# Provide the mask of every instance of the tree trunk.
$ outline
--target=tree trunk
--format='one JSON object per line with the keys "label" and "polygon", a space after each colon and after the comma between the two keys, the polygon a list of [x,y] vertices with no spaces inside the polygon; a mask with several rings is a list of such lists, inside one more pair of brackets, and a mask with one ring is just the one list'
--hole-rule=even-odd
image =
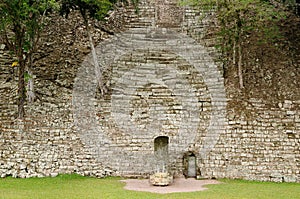
{"label": "tree trunk", "polygon": [[243,89],[244,87],[243,79],[242,68],[242,48],[240,43],[239,41],[237,46],[238,50],[238,71],[239,83],[240,89]]}
{"label": "tree trunk", "polygon": [[27,97],[27,101],[30,103],[34,102],[35,98],[34,87],[34,78],[33,73],[31,68],[32,66],[32,54],[30,54],[29,57],[27,70],[29,77],[27,85],[27,91],[26,93]]}
{"label": "tree trunk", "polygon": [[236,39],[234,39],[233,44],[233,53],[232,58],[233,66],[236,67],[236,42],[237,44]]}
{"label": "tree trunk", "polygon": [[238,72],[239,82],[239,86],[241,90],[244,89],[243,77],[242,70],[242,49],[241,45],[242,25],[242,21],[240,17],[240,11],[237,11],[236,22],[236,38],[234,39],[236,43],[238,52]]}
{"label": "tree trunk", "polygon": [[25,62],[22,56],[20,57],[19,55],[19,72],[18,89],[18,118],[23,118],[25,114],[25,111],[24,106],[26,97],[25,94],[25,82],[24,78],[25,70]]}
{"label": "tree trunk", "polygon": [[34,102],[35,98],[34,87],[34,82],[33,71],[32,73],[31,69],[27,68],[29,69],[26,71],[28,71],[29,79],[27,85],[27,94],[26,92],[27,97],[27,101],[30,103]]}
{"label": "tree trunk", "polygon": [[102,95],[104,95],[106,92],[106,88],[104,86],[103,78],[101,68],[99,64],[98,59],[96,53],[95,47],[94,46],[92,37],[90,33],[89,27],[88,20],[84,17],[85,24],[89,40],[90,46],[91,48],[93,61],[95,69],[95,73],[96,77],[99,87],[100,90]]}

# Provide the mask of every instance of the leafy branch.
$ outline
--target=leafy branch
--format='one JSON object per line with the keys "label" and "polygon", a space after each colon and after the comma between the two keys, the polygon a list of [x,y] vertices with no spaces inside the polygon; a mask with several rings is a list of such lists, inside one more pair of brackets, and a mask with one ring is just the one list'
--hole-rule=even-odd
{"label": "leafy branch", "polygon": [[[23,118],[25,113],[24,106],[26,97],[25,92],[25,70],[27,67],[28,73],[32,74],[30,67],[31,63],[31,57],[33,53],[37,50],[37,45],[39,41],[41,32],[46,14],[52,9],[56,7],[57,3],[55,0],[41,0],[37,1],[27,0],[0,0],[0,40],[7,46],[9,50],[13,52],[17,58],[18,66],[18,117]],[[27,93],[28,99],[34,99],[34,93]],[[33,83],[32,86],[27,90],[33,92]],[[31,83],[33,82],[31,78]]]}
{"label": "leafy branch", "polygon": [[194,0],[183,0],[183,4],[193,6],[201,10],[214,12],[219,22],[218,39],[219,37],[218,45],[221,49],[223,56],[227,56],[229,51],[231,55],[230,63],[237,68],[237,72],[239,79],[239,88],[244,89],[243,74],[243,44],[248,37],[254,32],[261,36],[261,42],[269,42],[281,36],[276,25],[277,21],[285,17],[285,13],[266,0],[200,0],[202,1]]}

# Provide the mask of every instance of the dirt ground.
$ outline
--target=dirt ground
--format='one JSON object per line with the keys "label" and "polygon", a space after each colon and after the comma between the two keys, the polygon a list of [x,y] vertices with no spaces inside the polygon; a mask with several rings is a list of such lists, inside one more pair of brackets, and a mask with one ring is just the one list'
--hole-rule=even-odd
{"label": "dirt ground", "polygon": [[176,178],[172,184],[168,186],[154,186],[150,184],[148,179],[133,179],[121,180],[121,182],[125,182],[126,184],[124,188],[128,190],[139,191],[150,192],[155,193],[159,193],[163,194],[166,193],[185,192],[189,192],[202,191],[208,189],[202,186],[212,184],[217,184],[221,183],[216,180],[197,180],[193,178],[187,178],[189,179],[181,178]]}

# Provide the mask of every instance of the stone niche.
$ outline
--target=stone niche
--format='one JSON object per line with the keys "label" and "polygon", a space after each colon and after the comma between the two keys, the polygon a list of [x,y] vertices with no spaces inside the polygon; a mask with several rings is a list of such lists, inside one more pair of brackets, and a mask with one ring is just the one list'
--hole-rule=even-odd
{"label": "stone niche", "polygon": [[154,139],[154,150],[156,169],[154,174],[149,176],[151,177],[149,178],[150,184],[158,186],[165,186],[169,185],[173,182],[173,178],[172,174],[169,173],[169,167],[168,169],[169,161],[168,147],[169,143],[169,137],[165,136],[159,136]]}
{"label": "stone niche", "polygon": [[169,157],[168,153],[169,137],[165,136],[159,136],[154,139],[154,150],[156,169],[155,173],[168,173],[168,162]]}

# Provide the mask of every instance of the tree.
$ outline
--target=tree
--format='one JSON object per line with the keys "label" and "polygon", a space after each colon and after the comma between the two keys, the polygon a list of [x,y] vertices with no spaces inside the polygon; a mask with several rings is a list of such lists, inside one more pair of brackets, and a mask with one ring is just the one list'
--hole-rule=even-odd
{"label": "tree", "polygon": [[284,16],[283,12],[275,8],[276,7],[267,0],[200,0],[202,1],[194,0],[183,0],[184,2],[197,7],[202,10],[215,11],[220,27],[219,33],[221,51],[224,53],[231,51],[232,59],[231,61],[234,66],[237,66],[237,72],[239,79],[239,85],[240,89],[244,89],[242,66],[243,62],[242,45],[244,40],[253,32],[262,36],[262,40],[266,41],[279,36],[279,33],[274,22],[278,21]]}
{"label": "tree", "polygon": [[[91,18],[99,20],[104,20],[107,15],[109,11],[113,9],[115,4],[119,2],[123,2],[123,0],[62,0],[61,2],[61,6],[60,13],[67,18],[70,12],[75,10],[79,10],[84,21],[92,53],[93,63],[94,61],[95,73],[96,77],[101,94],[103,95],[106,91],[107,90],[104,85],[102,72],[100,64],[99,64],[95,49],[93,40],[90,32],[89,25],[89,21]],[[137,6],[138,0],[129,0],[131,1],[124,0],[125,3],[132,3],[136,9],[137,12]]]}
{"label": "tree", "polygon": [[102,94],[106,93],[106,89],[104,85],[102,71],[97,57],[96,52],[93,41],[90,31],[89,26],[89,18],[95,18],[101,20],[103,20],[107,14],[113,7],[113,6],[116,2],[116,0],[62,0],[61,4],[61,8],[60,11],[61,15],[68,17],[69,13],[73,10],[79,10],[84,21],[92,53],[93,63],[94,61],[95,73],[99,88]]}
{"label": "tree", "polygon": [[[37,49],[37,44],[38,44],[46,13],[52,8],[56,6],[56,2],[53,0],[41,0],[37,1],[29,0],[0,0],[0,39],[17,58],[18,72],[18,117],[23,118],[25,114],[24,106],[26,98],[25,80],[30,81],[29,86],[30,85],[27,91],[27,95],[29,100],[33,100],[34,96],[33,89],[32,73],[30,65],[32,61],[32,55]],[[28,73],[24,73],[27,67]]]}

